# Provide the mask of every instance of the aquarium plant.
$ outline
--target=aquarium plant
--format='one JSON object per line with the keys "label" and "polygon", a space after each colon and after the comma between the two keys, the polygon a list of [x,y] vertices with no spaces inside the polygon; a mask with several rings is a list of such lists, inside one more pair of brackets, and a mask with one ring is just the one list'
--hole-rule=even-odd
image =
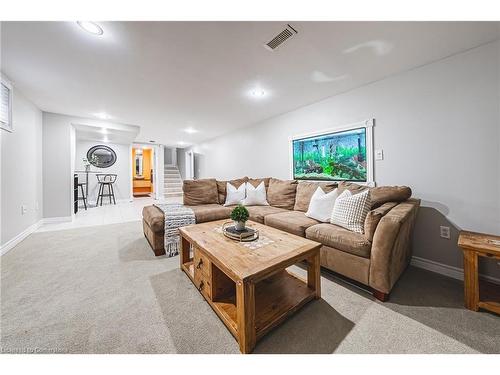
{"label": "aquarium plant", "polygon": [[247,209],[242,205],[240,204],[235,207],[232,211],[230,217],[235,223],[235,226],[236,230],[240,230],[240,231],[245,229],[245,224],[249,217],[249,213]]}

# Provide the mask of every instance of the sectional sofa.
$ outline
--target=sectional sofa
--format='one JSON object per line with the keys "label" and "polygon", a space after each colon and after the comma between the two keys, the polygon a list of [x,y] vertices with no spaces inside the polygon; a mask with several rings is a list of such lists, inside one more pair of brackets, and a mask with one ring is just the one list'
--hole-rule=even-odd
{"label": "sectional sofa", "polygon": [[[229,218],[232,207],[224,207],[227,182],[237,187],[247,181],[256,187],[264,180],[269,206],[249,206],[250,219],[321,243],[321,266],[367,287],[377,299],[384,301],[388,299],[390,291],[409,263],[411,256],[411,236],[420,202],[411,198],[411,189],[403,186],[386,186],[370,188],[371,207],[364,224],[364,234],[356,233],[329,223],[322,223],[305,216],[311,197],[319,185],[326,192],[338,188],[340,193],[347,188],[354,194],[369,187],[347,182],[334,183],[282,180],[271,178],[256,179],[244,177],[231,181],[220,181],[213,179],[190,180],[184,181],[183,188],[185,205],[193,209],[197,223],[219,220]],[[143,225],[144,233],[156,255],[164,255],[164,213],[155,206],[148,206],[143,209]]]}

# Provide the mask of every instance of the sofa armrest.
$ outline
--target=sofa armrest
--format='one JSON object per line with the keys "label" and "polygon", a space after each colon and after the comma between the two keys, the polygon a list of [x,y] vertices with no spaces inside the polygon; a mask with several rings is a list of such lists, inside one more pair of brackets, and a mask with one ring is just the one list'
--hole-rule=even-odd
{"label": "sofa armrest", "polygon": [[395,283],[408,264],[411,258],[411,236],[420,204],[420,200],[416,199],[410,199],[399,204],[390,210],[380,221],[376,228],[373,238],[370,263],[369,284],[373,289],[385,293],[389,293]]}

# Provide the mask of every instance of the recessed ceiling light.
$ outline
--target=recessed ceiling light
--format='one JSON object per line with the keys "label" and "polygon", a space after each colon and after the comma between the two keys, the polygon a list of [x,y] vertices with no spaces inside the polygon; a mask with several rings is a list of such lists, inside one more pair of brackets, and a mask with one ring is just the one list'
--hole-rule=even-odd
{"label": "recessed ceiling light", "polygon": [[101,134],[108,134],[108,130],[105,128],[101,128]]}
{"label": "recessed ceiling light", "polygon": [[77,23],[82,29],[91,34],[96,35],[102,35],[103,33],[103,29],[97,24],[93,22],[89,21],[77,21]]}
{"label": "recessed ceiling light", "polygon": [[107,136],[104,136],[103,138],[103,142],[109,142],[109,140]]}
{"label": "recessed ceiling light", "polygon": [[265,91],[261,89],[254,89],[253,91],[252,89],[251,95],[255,97],[261,97],[265,96]]}
{"label": "recessed ceiling light", "polygon": [[189,134],[193,134],[199,132],[195,129],[190,127],[183,130],[185,131],[185,132]]}
{"label": "recessed ceiling light", "polygon": [[251,89],[247,92],[247,94],[248,96],[253,99],[258,100],[265,98],[269,96],[269,92],[260,87],[255,87]]}
{"label": "recessed ceiling light", "polygon": [[182,141],[177,142],[178,145],[186,145],[186,142]]}
{"label": "recessed ceiling light", "polygon": [[102,112],[98,113],[94,113],[94,116],[100,119],[105,120],[109,119],[112,117],[106,113]]}

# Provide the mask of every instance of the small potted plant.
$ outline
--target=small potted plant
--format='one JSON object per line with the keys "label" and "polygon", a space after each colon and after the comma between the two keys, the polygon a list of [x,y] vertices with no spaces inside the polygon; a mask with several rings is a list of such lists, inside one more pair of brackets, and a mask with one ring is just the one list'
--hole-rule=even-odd
{"label": "small potted plant", "polygon": [[237,231],[241,231],[245,230],[245,224],[249,217],[249,213],[247,209],[242,205],[240,204],[232,210],[230,217],[234,222],[235,224],[235,228]]}

